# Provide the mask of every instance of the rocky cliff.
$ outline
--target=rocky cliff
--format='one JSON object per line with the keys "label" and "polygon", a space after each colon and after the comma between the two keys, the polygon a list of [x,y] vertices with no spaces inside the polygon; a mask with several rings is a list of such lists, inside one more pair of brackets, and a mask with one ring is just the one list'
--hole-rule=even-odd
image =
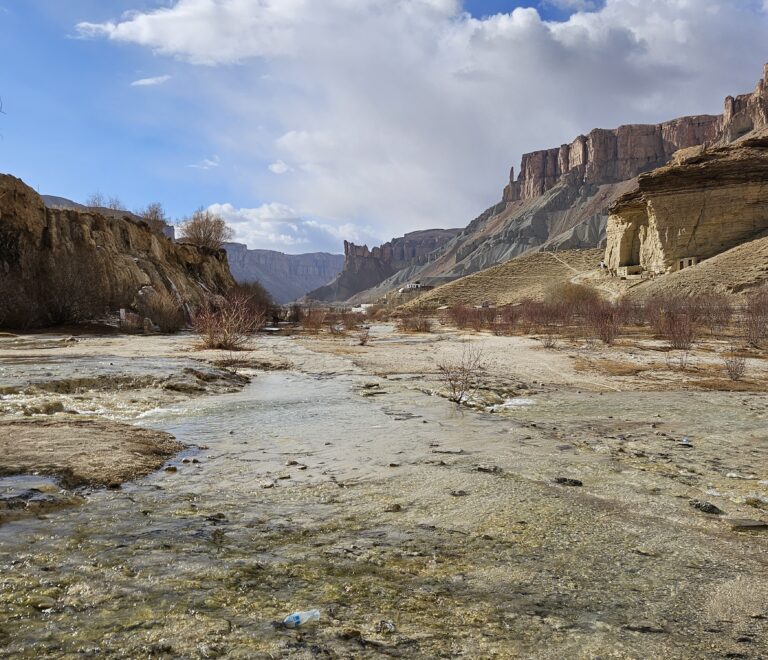
{"label": "rocky cliff", "polygon": [[344,267],[340,274],[326,286],[311,291],[306,295],[310,300],[327,301],[346,301],[360,292],[375,287],[401,270],[426,265],[445,244],[459,234],[460,229],[433,229],[412,232],[371,249],[366,245],[360,246],[344,241]]}
{"label": "rocky cliff", "polygon": [[[613,129],[596,129],[564,145],[523,155],[519,175],[515,178],[513,169],[501,200],[472,221],[462,232],[428,257],[422,266],[408,270],[408,278],[450,277],[454,279],[489,267],[533,250],[596,247],[604,242],[609,206],[634,187],[636,176],[667,164],[678,150],[701,145],[723,145],[768,124],[768,64],[762,78],[752,93],[725,99],[724,114],[685,117],[654,125],[628,125]],[[374,298],[395,287],[402,279],[402,272],[390,275],[368,292],[357,293],[356,299]]]}
{"label": "rocky cliff", "polygon": [[224,251],[214,251],[176,243],[151,231],[147,225],[130,217],[106,216],[97,212],[48,208],[38,194],[20,180],[8,175],[0,175],[0,315],[0,325],[41,325],[70,320],[73,316],[131,307],[136,301],[139,291],[147,292],[146,287],[170,293],[182,302],[195,306],[209,294],[223,291],[234,284]]}
{"label": "rocky cliff", "polygon": [[259,281],[269,292],[277,303],[283,304],[296,300],[308,292],[330,282],[341,272],[345,259],[343,255],[324,253],[311,253],[292,255],[270,250],[248,249],[246,245],[228,242],[225,246],[233,276],[239,282]]}
{"label": "rocky cliff", "polygon": [[682,152],[674,163],[640,176],[635,187],[611,206],[607,230],[606,264],[613,270],[628,268],[659,274],[680,270],[727,250],[755,237],[768,230],[768,128],[748,133],[730,146],[702,147]]}

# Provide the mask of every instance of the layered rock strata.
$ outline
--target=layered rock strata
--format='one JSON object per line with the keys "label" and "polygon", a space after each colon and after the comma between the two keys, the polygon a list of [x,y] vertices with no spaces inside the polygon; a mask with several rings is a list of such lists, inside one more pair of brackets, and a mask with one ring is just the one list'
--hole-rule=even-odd
{"label": "layered rock strata", "polygon": [[371,249],[366,245],[360,246],[344,241],[344,267],[340,274],[328,285],[311,291],[306,295],[308,299],[322,301],[345,301],[362,291],[376,286],[401,270],[425,265],[441,247],[460,233],[460,229],[432,229],[412,232]]}
{"label": "layered rock strata", "polygon": [[695,149],[681,156],[675,163],[640,176],[634,189],[623,196],[611,207],[607,230],[606,265],[621,275],[635,272],[666,273],[688,267],[757,236],[768,228],[768,129],[752,133],[728,146]]}

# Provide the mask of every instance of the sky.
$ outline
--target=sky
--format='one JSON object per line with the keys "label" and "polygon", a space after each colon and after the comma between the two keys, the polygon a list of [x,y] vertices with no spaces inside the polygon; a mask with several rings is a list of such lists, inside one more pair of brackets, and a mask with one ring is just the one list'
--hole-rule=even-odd
{"label": "sky", "polygon": [[688,114],[720,113],[725,95],[752,91],[768,58],[768,0],[95,0],[0,0],[0,171],[18,176],[40,192],[82,201],[95,192],[118,197],[131,211],[160,200],[172,218],[180,219],[202,206],[222,214],[248,246],[289,252],[342,251],[342,240],[373,245],[416,229],[463,226],[496,201],[523,152],[566,144],[592,128],[661,121]]}

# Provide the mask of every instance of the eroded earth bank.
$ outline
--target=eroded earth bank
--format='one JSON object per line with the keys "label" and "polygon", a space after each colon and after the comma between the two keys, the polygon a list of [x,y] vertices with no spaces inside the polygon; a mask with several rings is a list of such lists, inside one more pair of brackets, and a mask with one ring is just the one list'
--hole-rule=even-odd
{"label": "eroded earth bank", "polygon": [[[230,354],[194,351],[193,338],[28,336],[0,338],[0,521],[0,655],[18,657],[305,657],[758,658],[768,656],[768,401],[764,393],[683,389],[672,382],[650,382],[576,368],[602,356],[546,350],[530,338],[461,337],[448,331],[425,337],[403,337],[379,326],[367,348],[348,339],[276,337],[256,340],[253,351]],[[463,340],[482,344],[488,362],[482,406],[460,409],[439,395],[438,362],[463,351]],[[292,631],[273,625],[292,610],[320,609],[320,623]]]}

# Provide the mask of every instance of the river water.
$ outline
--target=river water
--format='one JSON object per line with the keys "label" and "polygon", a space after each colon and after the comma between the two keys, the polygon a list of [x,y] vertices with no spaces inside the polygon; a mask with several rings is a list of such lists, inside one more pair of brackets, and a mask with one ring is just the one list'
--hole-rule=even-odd
{"label": "river water", "polygon": [[[118,489],[89,492],[85,504],[0,526],[0,657],[232,657],[237,658],[392,657],[720,657],[738,638],[758,635],[768,619],[750,618],[743,623],[714,623],[703,614],[719,587],[752,575],[753,584],[764,584],[763,540],[726,535],[705,517],[691,518],[687,494],[700,491],[692,465],[655,464],[616,460],[656,437],[647,422],[663,404],[664,393],[649,395],[631,408],[628,397],[566,394],[531,399],[498,415],[460,410],[445,400],[410,389],[419,382],[398,383],[338,370],[260,374],[241,392],[196,398],[141,414],[138,424],[172,433],[189,447],[161,471]],[[295,610],[320,609],[320,623],[289,631],[273,624]],[[754,433],[764,413],[762,408],[744,421],[743,434]],[[709,416],[731,404],[726,398],[709,394]],[[554,477],[579,477],[584,489],[553,485]],[[691,461],[687,447],[679,461]]]}

